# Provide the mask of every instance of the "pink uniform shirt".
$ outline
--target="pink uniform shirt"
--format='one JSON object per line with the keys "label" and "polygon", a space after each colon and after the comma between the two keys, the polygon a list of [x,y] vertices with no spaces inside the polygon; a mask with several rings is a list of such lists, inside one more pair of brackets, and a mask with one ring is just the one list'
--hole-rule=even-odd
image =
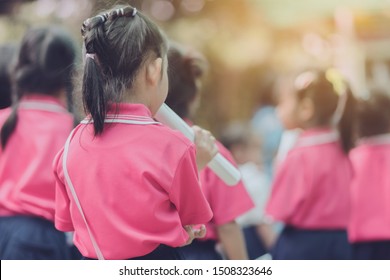
{"label": "pink uniform shirt", "polygon": [[[355,149],[351,151],[350,156],[354,171],[354,176],[351,187],[351,216],[348,231],[349,238],[351,242],[390,240],[390,134],[373,137],[368,138]],[[376,141],[381,139],[386,141]]]}
{"label": "pink uniform shirt", "polygon": [[297,144],[288,154],[285,160],[278,169],[272,188],[271,195],[266,208],[266,213],[274,219],[296,227],[307,229],[346,229],[349,216],[349,188],[352,177],[352,168],[349,159],[343,151],[335,133],[325,129],[311,129],[302,133],[298,140]]}
{"label": "pink uniform shirt", "polygon": [[[213,219],[205,225],[207,230],[205,239],[209,239],[218,240],[218,237],[216,227],[235,220],[236,218],[250,210],[254,207],[254,204],[241,180],[236,186],[229,186],[224,183],[210,168],[206,167],[200,174],[202,189],[208,201],[213,212]],[[219,152],[232,163],[236,165],[229,151],[221,144],[217,142]]]}
{"label": "pink uniform shirt", "polygon": [[[188,235],[182,226],[186,225],[207,223],[212,217],[212,212],[200,188],[196,163],[194,145],[181,134],[163,125],[154,123],[149,110],[142,104],[120,104],[116,120],[126,120],[139,122],[139,124],[121,123],[106,124],[102,136],[93,136],[93,124],[81,124],[76,128],[70,143],[67,161],[67,168],[90,228],[104,257],[108,259],[125,259],[148,254],[161,244],[175,247],[183,245],[188,239]],[[97,258],[84,222],[65,182],[62,163],[64,151],[60,151],[54,163],[54,168],[57,179],[57,191],[55,224],[58,229],[64,231],[75,231],[74,242],[83,255],[90,258]]]}
{"label": "pink uniform shirt", "polygon": [[[18,121],[15,129],[8,141],[5,149],[0,151],[0,216],[23,215],[37,216],[54,221],[55,196],[55,179],[52,172],[52,163],[55,156],[63,146],[73,126],[73,117],[67,111],[62,103],[56,98],[43,95],[30,95],[22,98],[19,104],[18,113]],[[2,126],[11,112],[10,108],[0,111],[0,126]]]}

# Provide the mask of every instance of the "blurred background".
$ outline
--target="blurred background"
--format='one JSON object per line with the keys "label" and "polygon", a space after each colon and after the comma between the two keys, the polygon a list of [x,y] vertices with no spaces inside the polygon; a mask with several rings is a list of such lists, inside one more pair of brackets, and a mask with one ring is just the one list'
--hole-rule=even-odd
{"label": "blurred background", "polygon": [[274,88],[272,84],[276,77],[290,72],[314,66],[336,66],[346,75],[356,95],[364,95],[368,86],[372,83],[377,83],[387,86],[389,80],[390,66],[390,0],[195,0],[153,0],[121,1],[86,0],[0,0],[0,43],[11,42],[18,42],[27,28],[32,25],[53,23],[63,25],[72,32],[81,49],[81,41],[80,28],[83,21],[96,12],[118,3],[129,3],[146,13],[162,26],[169,38],[193,46],[204,54],[209,61],[210,67],[202,91],[201,113],[198,118],[198,123],[218,134],[223,125],[233,120],[249,120],[260,105],[263,95]]}

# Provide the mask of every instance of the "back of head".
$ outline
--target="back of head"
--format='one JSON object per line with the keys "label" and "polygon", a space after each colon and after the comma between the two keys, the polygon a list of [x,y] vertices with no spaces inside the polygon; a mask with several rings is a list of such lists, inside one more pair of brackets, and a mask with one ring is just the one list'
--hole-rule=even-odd
{"label": "back of head", "polygon": [[359,99],[356,114],[356,130],[358,138],[368,137],[388,133],[390,132],[390,93],[382,88],[372,88],[369,95],[368,99]]}
{"label": "back of head", "polygon": [[71,82],[71,76],[73,69],[76,55],[74,43],[71,37],[63,30],[57,27],[42,27],[31,29],[26,33],[22,41],[14,71],[14,75],[16,84],[16,89],[19,97],[26,94],[35,93],[51,95],[57,94],[60,89],[66,89]]}
{"label": "back of head", "polygon": [[228,149],[231,150],[233,146],[234,146],[238,145],[243,146],[247,145],[253,132],[252,132],[251,128],[248,124],[240,122],[232,122],[225,127],[222,132],[220,138],[221,143]]}
{"label": "back of head", "polygon": [[229,149],[237,163],[242,164],[249,162],[260,164],[261,160],[259,156],[261,149],[261,139],[259,135],[255,134],[255,132],[249,124],[244,122],[236,121],[231,123],[222,131],[220,139],[221,143],[227,148]]}
{"label": "back of head", "polygon": [[94,123],[95,135],[102,133],[106,114],[109,106],[121,102],[123,93],[127,90],[132,88],[137,74],[143,64],[150,58],[163,58],[166,54],[167,46],[165,37],[157,26],[149,18],[130,6],[118,6],[106,12],[90,18],[83,23],[82,30],[82,35],[84,39],[85,51],[87,55],[84,68],[82,92],[83,96],[83,102],[86,113],[90,113]]}
{"label": "back of head", "polygon": [[319,70],[307,71],[296,78],[297,94],[298,101],[308,97],[312,102],[314,106],[314,114],[313,121],[316,126],[328,126],[337,128],[340,134],[343,149],[346,153],[354,146],[353,127],[353,121],[355,113],[356,101],[349,86],[341,74],[334,69],[329,69],[326,71],[317,71]]}
{"label": "back of head", "polygon": [[194,101],[200,90],[199,81],[206,69],[206,61],[200,53],[192,51],[185,47],[176,43],[171,43],[168,53],[169,69],[169,89],[167,98],[165,102],[173,110],[182,118],[190,118],[190,104]]}
{"label": "back of head", "polygon": [[0,109],[2,109],[11,106],[12,100],[12,87],[11,70],[11,66],[15,56],[17,49],[17,44],[5,44],[0,47]]}
{"label": "back of head", "polygon": [[1,129],[0,136],[2,148],[4,148],[9,138],[12,134],[16,127],[18,119],[18,102],[22,96],[33,94],[40,94],[56,96],[60,93],[60,90],[65,90],[68,95],[68,105],[71,104],[70,90],[72,85],[71,76],[73,69],[76,54],[73,41],[69,35],[62,29],[55,27],[41,27],[28,30],[23,38],[16,58],[16,62],[12,72],[12,76],[15,82],[16,96],[16,101],[12,108],[12,111]]}
{"label": "back of head", "polygon": [[282,80],[279,76],[279,79],[275,74],[271,72],[268,72],[259,77],[259,79],[258,84],[256,90],[256,94],[258,98],[258,105],[261,107],[271,106],[274,107],[277,105],[278,96],[281,85],[279,84],[283,81]]}

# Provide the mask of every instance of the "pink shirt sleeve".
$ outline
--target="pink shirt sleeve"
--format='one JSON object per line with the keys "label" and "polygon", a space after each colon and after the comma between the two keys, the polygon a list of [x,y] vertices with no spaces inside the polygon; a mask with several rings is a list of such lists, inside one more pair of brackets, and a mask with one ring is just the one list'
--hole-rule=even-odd
{"label": "pink shirt sleeve", "polygon": [[[204,174],[208,177],[205,183],[207,182],[210,194],[210,203],[214,214],[213,221],[216,225],[222,225],[234,221],[239,216],[254,208],[254,204],[247,191],[241,179],[238,184],[234,186],[228,186],[214,173],[210,170],[207,170],[209,174]],[[235,166],[237,166],[230,152],[221,144],[217,141],[219,152]]]}
{"label": "pink shirt sleeve", "polygon": [[267,215],[272,217],[275,220],[281,221],[286,223],[290,222],[293,215],[296,210],[304,201],[308,191],[307,187],[309,183],[307,176],[305,178],[305,160],[301,154],[292,152],[280,166],[279,170],[277,171],[273,185],[272,184],[271,194],[266,207],[266,211]]}
{"label": "pink shirt sleeve", "polygon": [[190,146],[187,151],[182,157],[176,171],[170,191],[170,199],[177,209],[183,225],[198,224],[203,224],[212,219],[212,212],[208,203],[200,187],[195,155],[195,150],[194,146]]}
{"label": "pink shirt sleeve", "polygon": [[71,218],[70,213],[70,202],[66,188],[63,178],[62,162],[63,148],[56,156],[53,163],[54,175],[56,183],[55,202],[55,226],[58,230],[66,232],[70,231],[74,231],[74,229]]}

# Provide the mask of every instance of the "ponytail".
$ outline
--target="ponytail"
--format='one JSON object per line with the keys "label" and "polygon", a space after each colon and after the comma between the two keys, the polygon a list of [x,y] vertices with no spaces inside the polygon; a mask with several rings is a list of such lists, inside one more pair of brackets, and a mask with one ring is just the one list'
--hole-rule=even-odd
{"label": "ponytail", "polygon": [[10,137],[14,131],[16,127],[18,120],[18,116],[17,112],[18,106],[17,104],[13,106],[12,109],[11,113],[3,125],[0,131],[0,136],[1,146],[4,151],[4,149]]}
{"label": "ponytail", "polygon": [[167,46],[165,37],[160,30],[157,25],[135,8],[130,6],[119,6],[102,14],[86,19],[81,27],[81,33],[83,37],[86,57],[82,81],[82,92],[84,111],[92,116],[95,136],[102,134],[104,129],[104,122],[106,114],[110,106],[117,104],[123,100],[123,94],[128,89],[132,88],[137,74],[143,63],[149,59],[151,54],[156,57],[163,58],[166,54],[167,50]]}
{"label": "ponytail", "polygon": [[26,95],[34,93],[37,94],[42,94],[50,96],[56,95],[59,89],[67,88],[69,109],[72,102],[71,97],[71,92],[72,88],[71,81],[71,76],[73,69],[76,52],[72,38],[64,31],[60,28],[54,27],[31,28],[24,36],[17,54],[17,58],[11,70],[14,83],[15,100],[11,113],[1,128],[0,133],[0,139],[3,150],[17,125],[18,119],[18,102]]}
{"label": "ponytail", "polygon": [[338,130],[340,134],[342,147],[345,153],[348,153],[354,146],[355,138],[354,136],[353,123],[355,115],[356,103],[355,97],[353,96],[352,92],[349,88],[344,94],[346,94],[346,101],[343,113],[340,120],[337,125]]}
{"label": "ponytail", "polygon": [[90,113],[93,121],[94,131],[95,136],[100,134],[103,132],[107,106],[107,101],[105,97],[102,80],[102,75],[100,70],[95,60],[95,57],[89,57],[94,54],[87,54],[85,66],[84,71],[82,91],[83,101],[85,111]]}

